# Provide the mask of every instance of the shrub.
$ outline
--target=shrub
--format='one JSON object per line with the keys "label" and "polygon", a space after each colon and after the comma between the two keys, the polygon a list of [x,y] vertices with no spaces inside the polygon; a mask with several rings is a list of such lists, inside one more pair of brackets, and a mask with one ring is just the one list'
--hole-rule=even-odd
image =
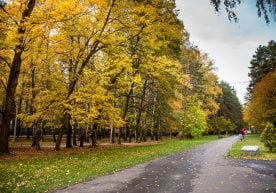
{"label": "shrub", "polygon": [[264,144],[269,150],[271,152],[273,152],[276,148],[276,129],[271,123],[267,123],[266,126],[261,135],[261,140]]}
{"label": "shrub", "polygon": [[237,127],[231,120],[225,118],[221,116],[222,117],[215,117],[211,119],[208,123],[209,132],[212,131],[213,133],[224,134],[234,133]]}
{"label": "shrub", "polygon": [[191,97],[187,99],[185,106],[185,111],[176,113],[177,126],[178,128],[179,133],[178,135],[180,139],[185,137],[188,138],[200,138],[207,127],[206,115],[204,111],[201,108],[201,103],[194,98],[192,97]]}

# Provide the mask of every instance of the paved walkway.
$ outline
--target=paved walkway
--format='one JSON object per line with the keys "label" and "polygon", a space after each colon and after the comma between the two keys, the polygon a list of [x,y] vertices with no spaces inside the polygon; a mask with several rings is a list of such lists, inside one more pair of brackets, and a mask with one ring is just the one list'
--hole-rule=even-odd
{"label": "paved walkway", "polygon": [[152,161],[148,163],[139,165],[116,173],[96,178],[93,180],[71,186],[65,189],[56,191],[56,193],[134,193],[223,193],[276,193],[276,162],[240,160],[227,159],[225,155],[231,146],[238,138],[237,136],[221,139],[198,147],[185,152],[176,154]]}

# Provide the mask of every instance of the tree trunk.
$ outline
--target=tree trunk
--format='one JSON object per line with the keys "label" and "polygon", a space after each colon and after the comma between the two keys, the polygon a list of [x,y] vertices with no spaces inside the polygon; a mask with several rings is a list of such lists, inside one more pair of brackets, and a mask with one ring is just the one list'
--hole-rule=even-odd
{"label": "tree trunk", "polygon": [[67,129],[66,144],[66,148],[73,148],[72,143],[72,128],[70,125]]}
{"label": "tree trunk", "polygon": [[[131,86],[130,90],[126,97],[126,101],[125,103],[123,112],[122,117],[123,121],[125,119],[128,112],[129,104],[130,99],[132,94],[133,94],[133,90],[135,83],[132,83]],[[122,129],[120,126],[118,136],[118,144],[121,144],[121,137]]]}
{"label": "tree trunk", "polygon": [[122,136],[121,138],[122,134],[122,127],[119,127],[118,136],[118,144],[121,144],[121,140]]}
{"label": "tree trunk", "polygon": [[28,126],[27,131],[27,139],[31,138],[30,137],[30,128]]}
{"label": "tree trunk", "polygon": [[143,105],[146,91],[147,84],[147,80],[146,79],[143,85],[142,95],[141,96],[138,110],[138,114],[136,120],[136,126],[135,130],[136,134],[136,142],[140,142],[141,136],[140,129],[141,131],[140,127],[141,117],[143,109]]}
{"label": "tree trunk", "polygon": [[77,142],[76,133],[76,127],[73,127],[73,145],[76,146],[77,146]]}
{"label": "tree trunk", "polygon": [[35,136],[36,143],[35,141],[35,148],[36,150],[40,150],[41,149],[40,144],[41,134],[41,130],[39,129],[38,128]]}
{"label": "tree trunk", "polygon": [[53,142],[56,143],[56,137],[54,132],[54,130],[52,134],[53,136]]}
{"label": "tree trunk", "polygon": [[97,140],[96,142],[97,138],[97,130],[98,124],[96,123],[93,124],[92,132],[91,136],[92,146],[94,149],[97,145]]}
{"label": "tree trunk", "polygon": [[30,146],[35,147],[36,145],[36,132],[37,128],[36,130],[35,126],[33,126],[33,130],[32,141],[32,145]]}
{"label": "tree trunk", "polygon": [[56,143],[54,150],[59,151],[60,151],[60,148],[62,140],[64,128],[62,125],[59,130],[59,133],[57,138]]}
{"label": "tree trunk", "polygon": [[17,125],[18,121],[18,120],[16,116],[18,112],[17,107],[15,107],[16,109],[16,111],[14,123],[14,131],[13,135],[14,133],[13,137],[13,141],[17,140],[16,139],[17,134],[17,130],[18,124]]}
{"label": "tree trunk", "polygon": [[72,143],[72,127],[70,123],[71,118],[70,114],[66,112],[64,116],[65,116],[64,118],[66,126],[67,132],[66,144],[66,148],[73,148]]}
{"label": "tree trunk", "polygon": [[114,136],[114,125],[112,122],[110,130],[110,142],[111,144],[115,143]]}
{"label": "tree trunk", "polygon": [[83,147],[84,145],[84,138],[85,138],[83,129],[81,127],[80,132],[80,146],[78,147]]}

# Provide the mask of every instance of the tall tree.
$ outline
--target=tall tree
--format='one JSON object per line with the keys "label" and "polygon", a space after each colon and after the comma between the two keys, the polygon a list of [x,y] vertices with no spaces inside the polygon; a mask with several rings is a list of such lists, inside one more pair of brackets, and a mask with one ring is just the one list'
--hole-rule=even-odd
{"label": "tall tree", "polygon": [[[29,22],[30,18],[36,4],[36,0],[28,0],[26,1],[19,1],[11,5],[4,7],[1,4],[1,17],[6,18],[6,22],[11,22],[13,19],[14,26],[10,28],[12,32],[10,34],[10,38],[13,43],[10,47],[13,51],[10,56],[12,56],[7,60],[2,56],[0,57],[6,64],[10,68],[5,91],[4,102],[2,102],[4,108],[1,111],[0,136],[0,153],[9,153],[9,145],[8,138],[9,140],[9,135],[10,121],[14,118],[15,114],[15,94],[18,82],[22,61],[22,56],[24,52],[25,52],[32,37],[29,36],[32,29]],[[14,15],[14,12],[19,13]]]}
{"label": "tall tree", "polygon": [[272,124],[275,128],[276,124],[276,102],[275,104],[276,98],[276,72],[270,72],[262,78],[255,86],[253,90],[252,97],[245,110],[245,120],[248,124],[253,125],[257,128],[261,128],[261,129],[268,123]]}
{"label": "tall tree", "polygon": [[233,87],[232,87],[227,83],[223,81],[220,82],[220,86],[222,89],[222,94],[218,97],[217,101],[218,100],[220,106],[217,116],[221,116],[225,118],[230,120],[233,123],[239,128],[241,128],[243,125],[242,114],[242,107],[237,96],[236,92]]}
{"label": "tall tree", "polygon": [[249,77],[251,78],[250,83],[247,89],[248,91],[249,99],[255,85],[259,82],[261,81],[261,80],[267,73],[276,71],[276,43],[273,39],[267,44],[269,45],[265,46],[260,45],[257,49],[250,63],[251,65],[249,68],[250,72],[249,73]]}

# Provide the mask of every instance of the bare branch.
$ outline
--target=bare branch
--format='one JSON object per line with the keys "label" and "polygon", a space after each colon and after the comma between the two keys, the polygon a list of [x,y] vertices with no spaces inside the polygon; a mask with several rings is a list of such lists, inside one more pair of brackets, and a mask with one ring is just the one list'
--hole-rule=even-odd
{"label": "bare branch", "polygon": [[0,7],[5,13],[9,13],[5,10],[4,6],[5,8],[6,3],[4,2],[0,2]]}
{"label": "bare branch", "polygon": [[5,83],[2,79],[0,79],[0,82],[6,91],[7,88],[7,85]]}
{"label": "bare branch", "polygon": [[9,61],[8,63],[7,59],[3,58],[5,57],[0,56],[0,59],[4,61],[8,66],[9,67],[11,67]]}

